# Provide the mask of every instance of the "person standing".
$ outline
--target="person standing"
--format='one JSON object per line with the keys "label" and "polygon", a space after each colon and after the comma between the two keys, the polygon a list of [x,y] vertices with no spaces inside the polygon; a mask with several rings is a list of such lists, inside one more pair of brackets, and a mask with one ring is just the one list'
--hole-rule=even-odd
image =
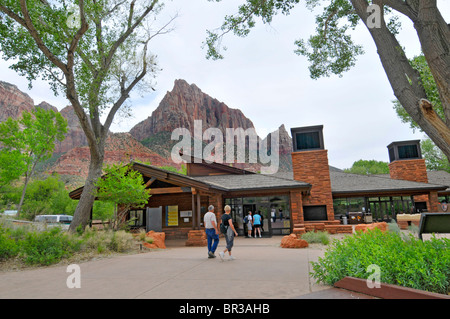
{"label": "person standing", "polygon": [[208,208],[208,212],[204,215],[204,219],[205,231],[207,236],[208,258],[215,258],[215,252],[217,248],[219,241],[219,230],[217,224],[216,216],[214,213],[214,207],[215,206],[211,205]]}
{"label": "person standing", "polygon": [[259,234],[260,239],[261,237],[261,216],[258,210],[253,217],[254,235],[255,238],[257,238],[257,234]]}
{"label": "person standing", "polygon": [[249,210],[248,214],[245,219],[245,223],[247,228],[247,233],[248,233],[247,237],[249,238],[253,236],[251,236],[252,230],[252,222],[253,224],[252,212],[250,211]]}
{"label": "person standing", "polygon": [[231,254],[232,248],[234,244],[234,237],[238,235],[233,224],[233,222],[231,216],[230,217],[231,208],[228,204],[224,208],[225,213],[226,214],[222,215],[221,220],[223,224],[226,228],[225,238],[226,240],[226,249],[222,252],[218,253],[223,262],[225,253],[228,251],[229,256],[229,260],[233,260],[235,259]]}

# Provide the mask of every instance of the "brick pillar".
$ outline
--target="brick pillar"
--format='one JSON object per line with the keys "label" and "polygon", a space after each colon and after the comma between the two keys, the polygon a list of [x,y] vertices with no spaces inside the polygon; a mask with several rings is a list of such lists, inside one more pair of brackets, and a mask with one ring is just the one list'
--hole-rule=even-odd
{"label": "brick pillar", "polygon": [[429,193],[428,197],[429,199],[427,203],[428,211],[431,212],[439,212],[439,204],[438,195],[436,191],[433,191]]}
{"label": "brick pillar", "polygon": [[425,159],[412,159],[408,160],[398,160],[394,161],[389,164],[390,177],[393,179],[405,180],[417,182],[428,183],[427,168],[426,170]]}
{"label": "brick pillar", "polygon": [[290,199],[291,219],[291,224],[292,228],[295,224],[299,224],[304,222],[303,212],[302,201],[302,193],[299,191],[291,191],[290,194]]}
{"label": "brick pillar", "polygon": [[[309,196],[303,196],[303,205],[326,205],[328,220],[334,220],[333,200],[332,195],[327,150],[320,149],[318,150],[295,152],[291,153],[293,166],[294,180],[310,183],[312,186]],[[303,209],[302,211],[302,218],[303,220]]]}
{"label": "brick pillar", "polygon": [[[415,182],[428,183],[428,178],[426,166],[425,159],[410,159],[408,160],[395,160],[389,164],[390,177],[393,179],[406,180]],[[414,196],[414,202],[426,202],[428,211],[437,211],[438,207],[437,204],[438,200],[437,197],[437,193],[431,191],[431,193],[422,195],[418,195]],[[436,195],[436,198],[431,198]]]}

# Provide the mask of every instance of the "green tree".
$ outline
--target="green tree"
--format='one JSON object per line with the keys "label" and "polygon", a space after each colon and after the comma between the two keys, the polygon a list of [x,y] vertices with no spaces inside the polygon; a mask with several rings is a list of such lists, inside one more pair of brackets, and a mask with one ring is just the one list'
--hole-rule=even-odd
{"label": "green tree", "polygon": [[[360,23],[364,24],[373,40],[382,65],[396,97],[401,105],[411,117],[444,153],[450,159],[450,30],[437,6],[436,0],[305,0],[306,6],[313,11],[317,7],[322,8],[322,13],[316,16],[316,33],[306,40],[302,39],[295,42],[297,46],[296,53],[306,57],[310,63],[310,74],[313,79],[334,74],[340,75],[354,66],[357,56],[363,53],[363,48],[352,40],[351,32]],[[301,0],[247,0],[239,7],[238,14],[225,16],[225,21],[219,29],[207,32],[207,57],[216,59],[223,58],[221,53],[223,49],[222,42],[224,35],[231,32],[238,36],[245,37],[256,24],[256,18],[260,18],[263,23],[270,24],[277,13],[287,15]],[[399,16],[405,17],[413,23],[421,48],[437,87],[443,111],[441,117],[435,110],[435,105],[432,104],[433,98],[428,95],[421,80],[419,73],[411,64],[397,38],[400,31]],[[208,0],[219,2],[220,0]]]}
{"label": "green tree", "polygon": [[131,207],[138,208],[143,207],[148,201],[150,195],[146,188],[142,175],[137,171],[132,169],[132,164],[124,165],[118,165],[114,164],[105,168],[105,174],[103,177],[99,178],[96,184],[97,188],[96,194],[99,200],[114,203],[118,209],[114,220],[113,227],[117,228],[124,220],[125,215]]}
{"label": "green tree", "polygon": [[363,175],[380,174],[389,174],[389,167],[387,162],[378,161],[374,160],[360,160],[353,163],[352,167],[348,169],[344,169],[345,172],[350,173]]}
{"label": "green tree", "polygon": [[421,145],[422,155],[425,160],[426,165],[427,169],[432,170],[438,171],[442,170],[450,173],[450,164],[447,158],[439,148],[437,148],[435,144],[428,138],[421,141]]}
{"label": "green tree", "polygon": [[14,172],[7,177],[10,180],[24,175],[24,184],[20,201],[17,208],[17,216],[20,217],[20,212],[25,196],[28,183],[35,173],[35,168],[38,163],[48,159],[52,156],[55,146],[56,141],[61,141],[65,138],[64,134],[67,133],[67,120],[60,114],[51,110],[45,110],[37,107],[32,113],[24,111],[21,119],[14,120],[11,118],[4,122],[0,123],[0,143],[3,147],[0,151],[0,165],[3,171],[9,169],[15,165]]}
{"label": "green tree", "polygon": [[0,48],[3,59],[14,60],[11,68],[28,79],[30,84],[39,77],[48,82],[55,94],[64,94],[70,102],[86,136],[90,152],[90,162],[88,176],[69,231],[75,232],[79,225],[86,226],[94,200],[95,183],[102,173],[105,143],[112,123],[119,110],[125,115],[128,111],[126,102],[134,89],[138,88],[143,92],[151,90],[153,85],[151,81],[157,72],[155,56],[148,51],[148,43],[157,35],[167,33],[169,23],[155,29],[156,17],[163,5],[161,0],[51,0],[0,0]]}

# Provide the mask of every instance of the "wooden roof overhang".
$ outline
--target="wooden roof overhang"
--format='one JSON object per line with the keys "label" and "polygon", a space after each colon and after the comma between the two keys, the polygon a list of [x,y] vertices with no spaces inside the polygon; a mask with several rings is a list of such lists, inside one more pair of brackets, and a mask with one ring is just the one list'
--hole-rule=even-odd
{"label": "wooden roof overhang", "polygon": [[[188,176],[147,165],[135,162],[133,162],[132,167],[143,175],[147,188],[150,187],[149,192],[151,195],[180,193],[187,192],[195,193],[200,192],[204,194],[222,193],[226,192],[226,189],[196,180]],[[79,200],[83,191],[84,187],[76,189],[69,193],[69,197],[75,200]],[[155,181],[159,181],[171,184],[170,187],[151,188],[151,186]]]}
{"label": "wooden roof overhang", "polygon": [[364,190],[342,191],[332,191],[332,198],[356,197],[374,197],[407,196],[424,195],[428,194],[432,191],[437,191],[442,190],[442,186],[441,188],[437,188],[419,189],[395,189],[373,190]]}

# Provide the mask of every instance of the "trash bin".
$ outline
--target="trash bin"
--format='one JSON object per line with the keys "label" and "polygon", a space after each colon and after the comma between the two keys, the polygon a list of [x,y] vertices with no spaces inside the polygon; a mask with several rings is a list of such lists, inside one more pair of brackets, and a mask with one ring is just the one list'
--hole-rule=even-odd
{"label": "trash bin", "polygon": [[348,224],[347,221],[347,216],[342,216],[342,221],[343,225],[347,225]]}
{"label": "trash bin", "polygon": [[358,224],[363,222],[363,213],[361,212],[350,212],[349,215],[349,224]]}

